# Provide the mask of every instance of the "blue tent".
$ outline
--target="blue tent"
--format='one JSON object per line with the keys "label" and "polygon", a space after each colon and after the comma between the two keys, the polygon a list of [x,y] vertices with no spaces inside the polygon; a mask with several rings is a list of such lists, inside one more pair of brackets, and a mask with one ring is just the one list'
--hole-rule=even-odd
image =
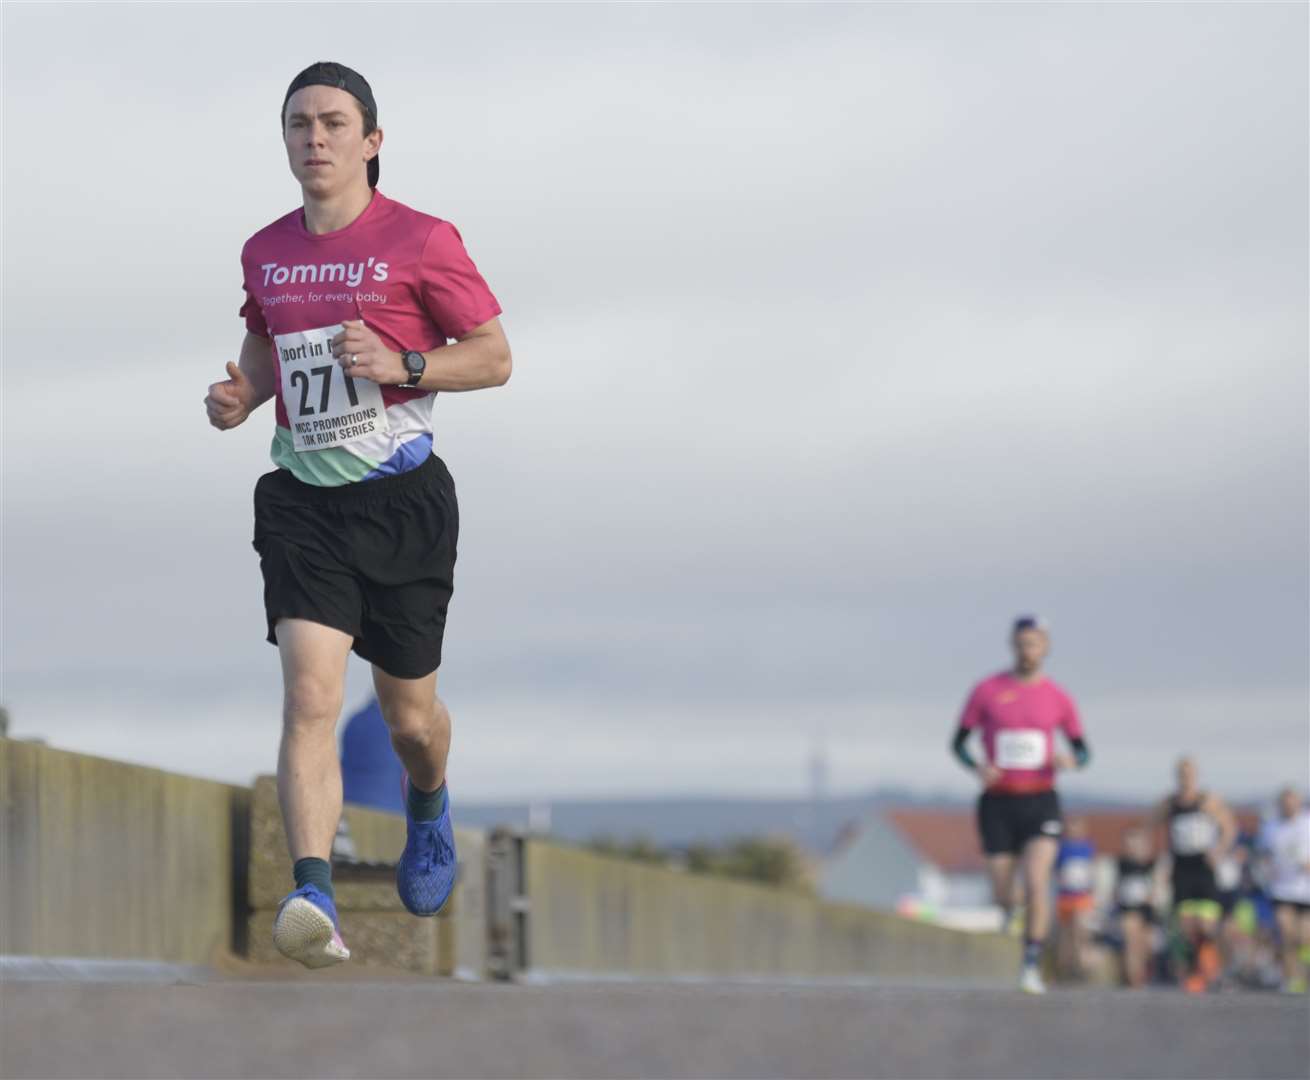
{"label": "blue tent", "polygon": [[343,794],[345,802],[397,813],[403,813],[401,786],[404,770],[391,745],[389,733],[377,700],[373,699],[347,721],[341,739],[341,761],[343,780]]}

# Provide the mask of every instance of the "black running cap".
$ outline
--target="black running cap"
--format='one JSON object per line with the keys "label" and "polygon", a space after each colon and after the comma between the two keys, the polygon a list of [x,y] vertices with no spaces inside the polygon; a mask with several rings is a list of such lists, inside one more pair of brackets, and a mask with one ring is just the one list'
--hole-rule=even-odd
{"label": "black running cap", "polygon": [[1024,630],[1036,630],[1046,633],[1049,629],[1048,623],[1039,615],[1024,615],[1016,618],[1013,623],[1012,633],[1016,635]]}
{"label": "black running cap", "polygon": [[[285,124],[286,104],[292,95],[300,89],[314,85],[324,85],[344,90],[356,98],[368,113],[376,127],[377,121],[377,108],[370,85],[364,77],[349,67],[335,62],[319,61],[307,68],[295,77],[285,95],[279,123]],[[379,155],[375,155],[367,164],[369,186],[376,188],[380,172]]]}

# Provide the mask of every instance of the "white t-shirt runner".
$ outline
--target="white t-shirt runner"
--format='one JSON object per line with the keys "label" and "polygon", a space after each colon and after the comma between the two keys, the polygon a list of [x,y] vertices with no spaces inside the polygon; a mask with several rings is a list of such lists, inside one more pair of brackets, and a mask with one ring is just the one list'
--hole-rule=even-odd
{"label": "white t-shirt runner", "polygon": [[1264,822],[1257,839],[1257,849],[1268,854],[1270,861],[1269,895],[1274,900],[1310,904],[1310,845],[1310,810],[1303,810],[1291,818],[1275,817]]}

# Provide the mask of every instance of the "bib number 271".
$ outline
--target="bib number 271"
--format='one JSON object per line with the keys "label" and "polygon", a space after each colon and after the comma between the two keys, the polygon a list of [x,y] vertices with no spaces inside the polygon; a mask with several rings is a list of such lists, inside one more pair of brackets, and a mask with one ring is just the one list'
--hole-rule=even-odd
{"label": "bib number 271", "polygon": [[343,327],[338,325],[275,337],[281,373],[282,396],[297,453],[341,446],[389,430],[380,387],[371,381],[351,379],[332,355],[330,341]]}
{"label": "bib number 271", "polygon": [[[327,413],[329,409],[332,385],[332,374],[338,365],[330,364],[311,368],[307,372],[297,369],[290,372],[290,382],[293,387],[298,387],[300,391],[298,417],[304,417]],[[343,373],[346,394],[352,407],[358,407],[359,401],[354,379],[348,375]],[[310,399],[310,390],[311,376],[320,379],[320,399],[316,410]]]}

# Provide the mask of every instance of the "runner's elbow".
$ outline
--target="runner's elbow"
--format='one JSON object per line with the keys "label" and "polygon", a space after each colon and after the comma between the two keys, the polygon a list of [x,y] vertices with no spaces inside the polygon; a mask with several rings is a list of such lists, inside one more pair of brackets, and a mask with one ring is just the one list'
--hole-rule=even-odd
{"label": "runner's elbow", "polygon": [[503,386],[508,382],[512,372],[512,356],[508,342],[503,342],[492,357],[491,370],[491,386]]}

